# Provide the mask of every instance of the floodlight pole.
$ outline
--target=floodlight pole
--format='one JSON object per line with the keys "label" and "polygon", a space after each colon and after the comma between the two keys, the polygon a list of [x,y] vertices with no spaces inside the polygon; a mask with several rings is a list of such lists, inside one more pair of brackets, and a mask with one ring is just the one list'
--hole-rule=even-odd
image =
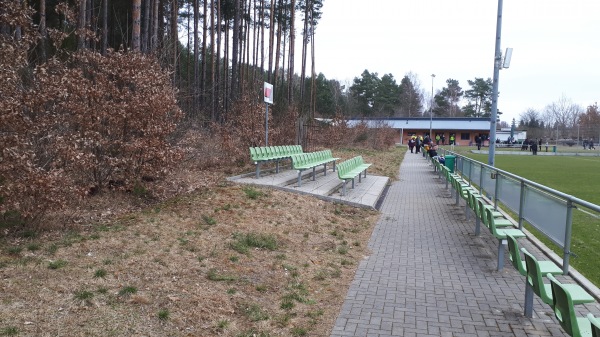
{"label": "floodlight pole", "polygon": [[494,68],[493,81],[492,104],[492,108],[490,120],[490,141],[489,148],[488,165],[494,166],[495,154],[496,131],[497,117],[497,111],[499,79],[499,74],[502,60],[501,49],[501,37],[502,15],[503,0],[498,0],[498,12],[497,16],[496,39],[495,45]]}
{"label": "floodlight pole", "polygon": [[430,106],[430,131],[429,136],[430,142],[433,138],[432,131],[432,112],[434,97],[434,93],[433,82],[436,75],[434,74],[431,75],[432,79],[432,92]]}

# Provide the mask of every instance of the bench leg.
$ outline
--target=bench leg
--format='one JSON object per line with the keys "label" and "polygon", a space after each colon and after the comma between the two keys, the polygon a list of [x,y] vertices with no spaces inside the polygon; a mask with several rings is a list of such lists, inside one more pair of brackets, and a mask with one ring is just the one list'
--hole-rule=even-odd
{"label": "bench leg", "polygon": [[276,173],[279,173],[279,160],[276,160]]}
{"label": "bench leg", "polygon": [[316,177],[316,167],[313,167],[312,170],[312,180],[315,181]]}
{"label": "bench leg", "polygon": [[465,208],[466,220],[469,221],[470,219],[470,208],[468,202],[465,204]]}
{"label": "bench leg", "polygon": [[255,163],[256,167],[256,178],[257,180],[260,176],[260,163],[258,162]]}
{"label": "bench leg", "polygon": [[343,183],[342,196],[345,196],[346,194],[346,186],[347,180],[345,179],[344,178]]}
{"label": "bench leg", "polygon": [[325,162],[324,167],[324,176],[328,175],[327,174],[327,165]]}
{"label": "bench leg", "polygon": [[361,180],[361,178],[362,174],[360,172],[358,176],[359,180],[359,183],[363,182]]}
{"label": "bench leg", "polygon": [[298,187],[302,186],[301,185],[301,175],[302,171],[299,170],[298,173]]}
{"label": "bench leg", "polygon": [[505,239],[501,239],[503,240],[499,240],[498,249],[498,262],[497,271],[502,271],[504,263],[504,252],[505,250],[504,245],[507,244],[507,240]]}
{"label": "bench leg", "polygon": [[368,177],[367,176],[367,169],[365,169],[364,172],[364,178]]}
{"label": "bench leg", "polygon": [[355,178],[352,178],[352,189],[356,188],[355,187]]}
{"label": "bench leg", "polygon": [[481,227],[480,225],[481,221],[479,217],[476,215],[475,214],[476,219],[475,234],[477,236],[481,235],[480,234],[480,227]]}
{"label": "bench leg", "polygon": [[457,190],[455,190],[455,203],[458,207],[459,203],[459,191]]}
{"label": "bench leg", "polygon": [[532,318],[533,306],[534,293],[533,288],[529,283],[526,277],[525,281],[526,285],[525,290],[525,295],[524,312],[524,316],[528,318]]}
{"label": "bench leg", "polygon": [[333,169],[332,169],[334,173],[336,170],[336,163],[337,162],[333,161]]}

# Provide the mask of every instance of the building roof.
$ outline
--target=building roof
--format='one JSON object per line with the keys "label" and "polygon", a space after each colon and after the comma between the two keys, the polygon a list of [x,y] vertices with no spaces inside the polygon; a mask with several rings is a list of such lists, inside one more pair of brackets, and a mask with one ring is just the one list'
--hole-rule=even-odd
{"label": "building roof", "polygon": [[369,124],[370,127],[375,127],[378,125],[384,124],[396,129],[427,130],[431,129],[456,130],[473,130],[477,131],[484,130],[490,130],[490,119],[488,118],[444,117],[435,117],[431,119],[426,117],[400,118],[390,118],[377,117],[375,118],[354,118],[348,119],[349,124],[357,124],[361,122],[365,122]]}

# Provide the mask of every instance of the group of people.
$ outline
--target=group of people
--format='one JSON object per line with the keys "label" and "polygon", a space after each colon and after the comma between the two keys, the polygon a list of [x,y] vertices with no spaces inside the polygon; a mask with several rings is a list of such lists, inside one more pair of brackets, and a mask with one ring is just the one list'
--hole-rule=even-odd
{"label": "group of people", "polygon": [[[526,150],[524,151],[529,150],[533,155],[537,155],[538,150],[541,149],[542,145],[542,140],[541,138],[539,139],[526,139],[523,143],[521,147],[521,151]],[[546,142],[546,152],[548,151],[548,147]]]}
{"label": "group of people", "polygon": [[[408,146],[412,154],[413,153],[422,153],[421,150],[422,148],[427,147],[434,144],[434,140],[428,135],[422,136],[412,135],[408,141]],[[441,144],[445,145],[445,137],[442,133],[435,136],[435,145],[439,145]],[[450,134],[450,144],[451,146],[455,144],[455,138],[454,134]],[[428,151],[428,148],[423,151]]]}
{"label": "group of people", "polygon": [[438,136],[436,136],[436,144],[432,141],[429,135],[424,136],[418,136],[414,135],[409,139],[408,144],[411,153],[423,153],[424,157],[426,153],[430,157],[435,159],[439,161],[443,164],[446,163],[444,157],[437,154],[437,149],[439,142]]}
{"label": "group of people", "polygon": [[[413,136],[409,139],[408,144],[408,146],[410,150],[411,153],[420,153],[421,147],[423,146],[424,138],[421,136]],[[427,136],[426,139],[430,139]]]}
{"label": "group of people", "polygon": [[595,149],[594,144],[593,138],[591,138],[588,140],[584,139],[583,142],[583,146],[584,150],[588,149],[589,150]]}

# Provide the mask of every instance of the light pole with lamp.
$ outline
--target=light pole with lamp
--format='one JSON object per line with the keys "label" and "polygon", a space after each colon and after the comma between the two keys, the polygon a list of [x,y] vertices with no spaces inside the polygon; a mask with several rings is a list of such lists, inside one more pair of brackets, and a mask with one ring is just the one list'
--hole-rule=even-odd
{"label": "light pole with lamp", "polygon": [[434,74],[431,75],[432,79],[432,90],[430,108],[430,131],[429,136],[430,142],[433,138],[432,131],[432,110],[433,106],[434,96],[433,82],[436,75]]}

